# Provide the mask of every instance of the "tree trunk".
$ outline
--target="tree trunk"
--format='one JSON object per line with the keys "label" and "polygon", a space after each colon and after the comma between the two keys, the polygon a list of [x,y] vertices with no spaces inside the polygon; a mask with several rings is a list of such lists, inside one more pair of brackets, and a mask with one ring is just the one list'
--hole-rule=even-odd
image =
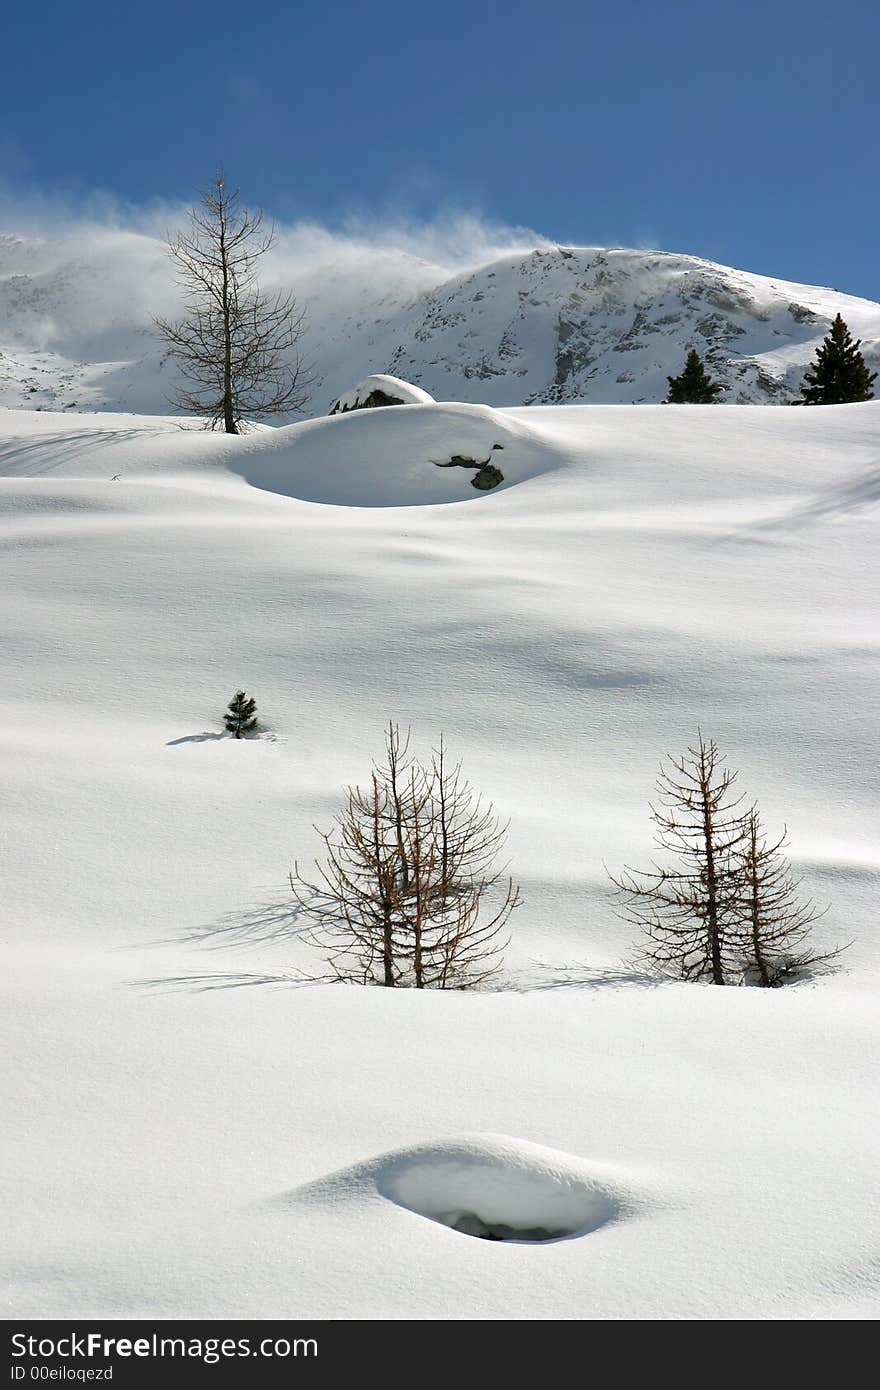
{"label": "tree trunk", "polygon": [[224,429],[227,434],[238,434],[238,429],[234,411],[232,385],[232,352],[231,307],[229,264],[229,254],[226,242],[226,211],[223,185],[221,181],[218,186],[219,202],[219,239],[222,273],[222,305],[224,340],[223,385],[223,405]]}
{"label": "tree trunk", "polygon": [[765,960],[761,938],[761,909],[759,889],[757,829],[753,818],[750,828],[749,856],[747,865],[750,890],[750,908],[754,956],[762,986],[770,987],[770,979]]}
{"label": "tree trunk", "polygon": [[706,876],[708,948],[711,960],[712,980],[715,985],[725,985],[724,980],[718,917],[717,879],[715,870],[712,815],[708,797],[709,791],[708,786],[703,786],[703,797],[704,834],[706,855]]}
{"label": "tree trunk", "polygon": [[386,904],[384,911],[383,938],[383,958],[384,976],[383,983],[384,987],[395,987],[393,964],[394,959],[393,942],[393,930],[390,918],[390,910]]}
{"label": "tree trunk", "polygon": [[239,430],[234,415],[231,390],[227,387],[224,392],[224,398],[223,402],[224,412],[224,428],[226,433],[231,434],[238,434]]}

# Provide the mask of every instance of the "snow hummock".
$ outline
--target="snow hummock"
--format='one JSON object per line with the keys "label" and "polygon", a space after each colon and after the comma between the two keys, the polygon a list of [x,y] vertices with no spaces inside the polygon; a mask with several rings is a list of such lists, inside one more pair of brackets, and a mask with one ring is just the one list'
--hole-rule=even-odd
{"label": "snow hummock", "polygon": [[[880,403],[826,408],[428,405],[368,411],[230,438],[161,417],[0,412],[0,607],[6,660],[0,705],[4,776],[2,997],[4,1238],[0,1258],[8,1316],[642,1319],[869,1318],[880,1306],[876,1052],[880,1030],[878,791],[874,760],[880,663],[876,586],[880,479]],[[497,989],[459,994],[296,983],[318,965],[293,908],[287,871],[315,857],[346,785],[365,781],[393,717],[424,754],[439,737],[510,828],[505,851],[524,898]],[[606,870],[651,859],[650,797],[660,756],[684,750],[699,728],[716,739],[771,827],[788,826],[795,871],[827,914],[814,928],[819,947],[852,941],[834,975],[775,991],[654,982],[633,962],[633,931],[615,916]],[[237,688],[253,694],[266,739],[209,737]],[[505,485],[481,496],[450,456],[486,457],[496,442]],[[582,1221],[580,1236],[533,1242]]]}
{"label": "snow hummock", "polygon": [[[458,1231],[487,1238],[538,1242],[586,1234],[616,1218],[633,1200],[619,1180],[595,1173],[587,1163],[566,1154],[505,1136],[479,1135],[407,1148],[335,1176],[334,1191],[350,1186],[362,1187],[365,1176],[374,1183],[378,1193],[406,1209]],[[315,1184],[306,1189],[314,1197]]]}
{"label": "snow hummock", "polygon": [[307,501],[355,506],[392,507],[456,502],[475,497],[469,471],[445,466],[457,455],[480,462],[491,459],[503,466],[504,481],[496,490],[526,481],[562,464],[564,456],[543,430],[534,431],[531,421],[483,406],[452,403],[423,405],[407,410],[395,408],[354,411],[257,436],[240,448],[227,451],[226,466],[256,487]]}
{"label": "snow hummock", "polygon": [[336,401],[331,409],[331,413],[344,413],[362,408],[371,396],[377,393],[389,399],[389,403],[398,404],[428,404],[433,403],[434,398],[421,388],[397,377],[381,374],[374,374],[366,378],[350,390],[343,393]]}

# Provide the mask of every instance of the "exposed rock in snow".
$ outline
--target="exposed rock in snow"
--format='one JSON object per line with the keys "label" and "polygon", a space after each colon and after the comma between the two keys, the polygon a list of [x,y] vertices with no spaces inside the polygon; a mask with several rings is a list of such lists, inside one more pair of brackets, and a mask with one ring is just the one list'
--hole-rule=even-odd
{"label": "exposed rock in snow", "polygon": [[[490,459],[480,460],[456,454],[446,461],[435,460],[437,466],[446,468],[455,467],[469,468],[475,470],[470,484],[476,489],[482,491],[487,491],[496,487],[504,481],[504,476],[499,467],[492,464]],[[495,444],[492,449],[503,449],[502,445]]]}
{"label": "exposed rock in snow", "polygon": [[333,415],[354,410],[408,404],[433,404],[434,398],[422,389],[396,377],[376,373],[368,377],[336,400],[329,413]]}

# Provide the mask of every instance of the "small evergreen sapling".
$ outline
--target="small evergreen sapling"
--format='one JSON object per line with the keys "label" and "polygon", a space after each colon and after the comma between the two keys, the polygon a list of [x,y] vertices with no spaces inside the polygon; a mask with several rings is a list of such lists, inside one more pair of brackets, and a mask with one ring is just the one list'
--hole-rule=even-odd
{"label": "small evergreen sapling", "polygon": [[668,394],[665,403],[716,403],[716,397],[725,389],[723,383],[713,380],[706,371],[699,355],[694,348],[688,352],[683,372],[677,377],[668,377]]}
{"label": "small evergreen sapling", "polygon": [[257,726],[256,707],[256,702],[254,698],[250,697],[243,691],[238,691],[230,702],[224,717],[225,729],[239,739],[254,732]]}
{"label": "small evergreen sapling", "polygon": [[815,361],[805,375],[800,404],[838,404],[864,402],[873,399],[872,387],[877,376],[877,372],[869,372],[860,350],[861,340],[854,341],[842,316],[838,313],[834,320],[830,331],[817,350]]}

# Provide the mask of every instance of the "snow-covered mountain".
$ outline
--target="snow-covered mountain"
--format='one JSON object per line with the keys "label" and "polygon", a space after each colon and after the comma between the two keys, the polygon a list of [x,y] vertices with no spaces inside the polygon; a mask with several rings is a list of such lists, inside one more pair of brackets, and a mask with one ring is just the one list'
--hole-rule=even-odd
{"label": "snow-covered mountain", "polygon": [[[541,403],[650,403],[664,399],[667,376],[681,369],[686,350],[694,345],[726,387],[727,403],[785,403],[796,395],[806,367],[835,314],[841,311],[874,369],[880,365],[880,304],[832,291],[754,275],[685,255],[629,250],[553,247],[511,253],[456,274],[406,253],[389,251],[337,258],[331,248],[306,268],[275,262],[276,281],[293,288],[310,313],[306,350],[318,377],[310,414],[325,414],[335,399],[371,373],[392,373],[421,387],[436,398],[505,406]],[[151,314],[174,312],[177,293],[161,240],[104,228],[52,240],[0,237],[0,405],[57,410],[105,409],[165,413],[170,379],[151,327]]]}
{"label": "snow-covered mountain", "polygon": [[837,311],[842,312],[873,362],[880,361],[880,305],[821,289],[767,279],[687,256],[635,251],[560,247],[507,257],[439,284],[368,335],[386,370],[422,386],[438,399],[452,398],[496,404],[661,402],[666,393],[668,375],[680,371],[687,348],[695,346],[727,388],[724,400],[739,403],[783,403],[797,393],[804,369]]}

